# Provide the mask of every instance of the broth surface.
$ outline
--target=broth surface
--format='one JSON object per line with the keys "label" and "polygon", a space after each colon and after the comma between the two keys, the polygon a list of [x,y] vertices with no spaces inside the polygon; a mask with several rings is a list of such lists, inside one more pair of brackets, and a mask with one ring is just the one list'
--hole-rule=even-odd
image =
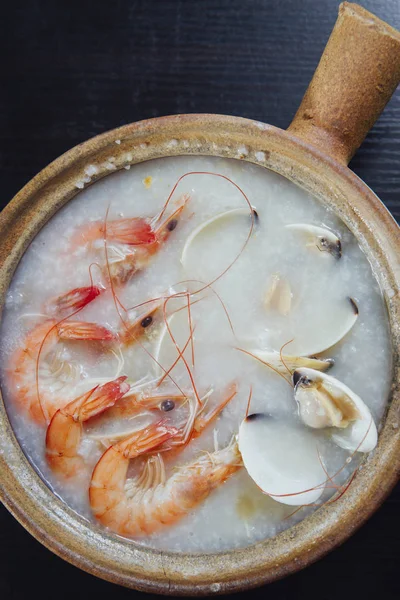
{"label": "broth surface", "polygon": [[[289,426],[300,423],[292,386],[264,365],[236,349],[266,348],[279,351],[282,345],[293,339],[306,341],[308,332],[328,331],[335,305],[350,297],[356,300],[360,316],[344,339],[322,355],[336,360],[329,373],[350,387],[367,404],[378,426],[385,409],[391,378],[391,354],[387,316],[381,292],[370,265],[354,237],[333,212],[286,179],[266,169],[237,160],[208,157],[175,157],[149,161],[110,175],[81,192],[51,219],[29,246],[12,280],[2,320],[0,349],[2,390],[9,416],[23,450],[55,494],[88,520],[94,521],[88,502],[88,484],[92,468],[105,449],[95,438],[148,424],[155,418],[148,413],[135,420],[111,421],[106,414],[87,424],[81,450],[89,465],[79,481],[65,482],[51,472],[44,457],[45,428],[31,421],[17,408],[14,399],[17,392],[9,376],[14,350],[22,345],[24,337],[42,318],[44,302],[56,295],[90,283],[89,265],[105,260],[103,240],[90,252],[78,241],[71,247],[71,239],[79,227],[94,221],[104,221],[108,207],[108,222],[126,217],[153,217],[160,212],[176,181],[187,171],[209,171],[227,176],[244,191],[257,213],[253,234],[241,254],[251,224],[250,211],[216,222],[203,237],[197,236],[187,253],[184,269],[180,259],[186,239],[197,226],[216,215],[232,209],[249,208],[242,195],[229,181],[209,175],[189,175],[180,182],[167,211],[173,212],[175,199],[186,193],[191,197],[173,233],[148,265],[117,292],[123,306],[128,308],[185,288],[184,280],[196,280],[208,283],[218,278],[212,286],[223,302],[234,329],[234,336],[221,302],[207,287],[192,297],[195,367],[191,368],[200,397],[212,391],[207,405],[213,407],[222,399],[229,383],[238,382],[238,393],[211,427],[190,443],[167,474],[203,453],[228,446],[245,414],[249,390],[252,385],[251,412],[263,412]],[[149,546],[177,551],[214,551],[242,547],[271,536],[299,521],[317,507],[304,508],[289,518],[294,506],[285,506],[262,494],[243,467],[184,519],[151,535],[134,540]],[[114,350],[74,343],[62,345],[61,364],[76,364],[74,394],[66,391],[66,400],[120,374],[128,376],[130,382],[151,382],[160,376],[159,368],[140,344]],[[294,222],[329,227],[341,238],[343,252],[340,261],[306,246],[301,238],[283,227]],[[336,481],[343,484],[363,457],[358,453],[346,464],[350,454],[329,440],[325,430],[310,430],[329,474],[345,466]],[[107,290],[73,318],[98,322],[117,332],[122,327],[111,292]],[[263,300],[273,277],[277,273],[290,284],[293,296],[289,315],[266,309]],[[190,333],[185,300],[175,299],[167,305],[172,317],[169,323],[181,347]],[[143,346],[154,356],[165,331],[162,317],[157,318],[143,339]],[[181,360],[170,374],[183,390],[192,390],[188,373]],[[166,335],[159,356],[163,367],[168,368],[177,355]],[[171,419],[183,419],[185,406],[177,408]],[[90,269],[96,283],[102,278],[96,265]],[[333,490],[326,490],[319,503],[328,499]],[[191,347],[184,353],[191,367]],[[177,393],[169,380],[167,393]],[[191,291],[205,286],[191,282]],[[129,313],[139,317],[143,307]],[[223,276],[217,277],[240,255]],[[64,393],[62,386],[53,393]],[[61,378],[70,377],[65,370]]]}

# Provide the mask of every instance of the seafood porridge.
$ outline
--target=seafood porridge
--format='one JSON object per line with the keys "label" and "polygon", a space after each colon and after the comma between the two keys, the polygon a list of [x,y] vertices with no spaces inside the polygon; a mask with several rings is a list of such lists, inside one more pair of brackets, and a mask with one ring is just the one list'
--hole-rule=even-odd
{"label": "seafood porridge", "polygon": [[363,458],[374,450],[391,380],[391,354],[387,317],[379,286],[357,241],[335,214],[283,177],[243,161],[203,157],[175,157],[149,161],[109,176],[83,191],[54,216],[33,241],[19,264],[8,293],[1,331],[1,387],[12,424],[25,453],[54,492],[83,517],[119,535],[153,547],[181,551],[214,551],[249,545],[289,527],[323,504],[344,496]]}

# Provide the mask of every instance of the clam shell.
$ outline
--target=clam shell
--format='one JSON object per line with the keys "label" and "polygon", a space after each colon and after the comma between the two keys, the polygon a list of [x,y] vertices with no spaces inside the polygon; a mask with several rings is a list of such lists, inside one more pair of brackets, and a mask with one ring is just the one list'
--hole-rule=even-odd
{"label": "clam shell", "polygon": [[337,306],[330,319],[326,321],[324,328],[314,327],[310,327],[307,333],[307,339],[301,338],[296,338],[287,346],[287,350],[293,355],[304,356],[314,356],[326,351],[334,346],[338,343],[349,333],[356,322],[359,314],[358,307],[354,299],[346,296]]}
{"label": "clam shell", "polygon": [[316,439],[307,429],[294,426],[272,418],[264,413],[255,413],[244,419],[239,428],[238,443],[244,465],[249,475],[262,491],[278,502],[293,506],[312,504],[317,501],[323,492],[325,485],[326,475],[319,459]]}
{"label": "clam shell", "polygon": [[302,224],[290,224],[285,226],[285,228],[299,233],[305,240],[308,247],[314,247],[320,251],[324,255],[330,255],[337,259],[341,258],[342,248],[340,239],[335,233],[328,228],[314,225],[300,223]]}
{"label": "clam shell", "polygon": [[[193,230],[186,240],[181,254],[180,261],[184,268],[188,267],[190,246],[191,246],[194,240],[200,236],[205,234],[206,230],[219,224],[226,220],[233,219],[237,217],[250,216],[250,212],[249,208],[238,208],[236,209],[232,209],[216,215],[201,224]],[[255,220],[258,220],[258,215],[254,208],[253,213]]]}
{"label": "clam shell", "polygon": [[377,429],[370,411],[364,402],[347,386],[332,376],[307,368],[296,369],[293,375],[293,380],[295,384],[295,398],[299,406],[300,416],[305,424],[315,428],[331,427],[331,438],[339,446],[352,452],[371,452],[377,444]]}

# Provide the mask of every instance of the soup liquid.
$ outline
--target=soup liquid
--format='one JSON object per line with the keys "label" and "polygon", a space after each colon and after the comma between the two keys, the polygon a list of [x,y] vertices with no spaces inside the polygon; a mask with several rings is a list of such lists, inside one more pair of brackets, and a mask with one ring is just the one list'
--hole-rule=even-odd
{"label": "soup liquid", "polygon": [[[217,214],[237,208],[249,209],[241,192],[225,179],[209,175],[189,175],[181,181],[166,212],[173,212],[173,202],[185,193],[191,197],[174,231],[148,266],[117,291],[123,307],[134,307],[150,299],[186,289],[197,291],[191,298],[194,364],[190,345],[185,354],[200,397],[210,394],[207,407],[215,406],[233,381],[238,384],[238,393],[215,422],[199,437],[191,442],[167,474],[203,454],[228,445],[245,415],[250,386],[252,386],[251,412],[264,412],[287,424],[300,423],[292,388],[281,376],[235,348],[279,350],[283,344],[293,339],[307,343],[307,332],[318,329],[329,336],[329,324],[337,304],[347,297],[355,298],[359,309],[358,321],[343,340],[323,355],[336,360],[330,374],[342,381],[364,400],[378,425],[385,409],[391,376],[391,354],[387,317],[381,293],[368,261],[354,237],[335,214],[288,180],[266,169],[240,161],[205,157],[175,157],[149,161],[110,175],[81,192],[51,219],[29,246],[12,280],[2,320],[0,357],[2,389],[9,417],[24,452],[51,489],[80,515],[95,523],[87,500],[91,470],[104,450],[97,437],[137,428],[155,419],[147,413],[135,420],[111,421],[106,415],[86,424],[81,450],[87,461],[87,472],[77,481],[64,481],[51,472],[45,460],[45,428],[33,422],[15,406],[15,390],[8,376],[13,351],[22,345],[24,336],[41,320],[45,301],[73,288],[90,285],[89,267],[92,262],[104,263],[104,245],[102,239],[92,251],[71,240],[78,227],[104,220],[108,208],[108,222],[125,217],[153,217],[159,213],[178,178],[188,171],[208,171],[228,176],[243,190],[258,214],[251,237],[243,250],[251,225],[250,213],[220,220],[192,242],[182,266],[181,255],[186,239],[195,228]],[[281,504],[261,493],[243,467],[176,525],[162,527],[153,535],[136,539],[136,543],[177,551],[214,551],[246,546],[281,532],[317,508],[303,508],[289,519],[294,507]],[[170,366],[177,355],[166,333],[162,318],[157,318],[141,343],[110,352],[93,345],[62,344],[62,364],[74,363],[74,384],[65,389],[66,402],[97,383],[127,374],[129,381],[150,385],[161,373],[152,356],[158,355],[164,369]],[[340,261],[307,247],[301,238],[283,227],[291,223],[306,223],[328,227],[340,237],[343,250]],[[349,453],[332,443],[324,430],[310,430],[329,474],[346,465],[336,481],[343,484],[363,457],[356,454],[348,464]],[[73,318],[97,322],[117,331],[122,327],[111,292],[105,292]],[[291,284],[292,304],[288,315],[266,308],[263,300],[275,274]],[[168,302],[168,315],[181,308],[171,318],[170,325],[181,347],[188,338],[188,312],[182,299]],[[180,388],[193,394],[189,373],[181,360],[170,373]],[[171,414],[171,420],[184,418],[184,405]],[[180,283],[186,279],[210,283],[220,298],[202,283]],[[165,384],[169,394],[178,392],[168,377]],[[96,266],[91,269],[95,283],[102,278]],[[129,312],[131,316],[140,316],[143,306]],[[326,490],[319,502],[325,502],[333,490]]]}

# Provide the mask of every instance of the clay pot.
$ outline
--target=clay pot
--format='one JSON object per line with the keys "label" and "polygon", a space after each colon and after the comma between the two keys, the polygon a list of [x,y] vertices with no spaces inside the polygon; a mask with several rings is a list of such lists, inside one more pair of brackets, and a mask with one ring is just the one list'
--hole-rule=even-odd
{"label": "clay pot", "polygon": [[[77,194],[80,188],[124,166],[155,158],[185,154],[222,156],[248,161],[276,171],[304,188],[337,213],[357,238],[370,261],[381,286],[389,314],[394,357],[393,382],[388,410],[383,422],[376,451],[369,458],[342,499],[321,508],[298,524],[275,537],[243,549],[215,554],[181,554],[155,551],[115,536],[79,517],[54,495],[39,477],[22,452],[10,426],[4,406],[0,406],[0,463],[1,497],[5,505],[26,529],[52,551],[77,566],[100,577],[132,588],[165,594],[204,595],[241,590],[265,583],[294,572],[319,558],[349,537],[380,505],[397,481],[400,471],[400,393],[399,389],[400,311],[400,232],[395,222],[376,196],[346,165],[384,107],[400,80],[400,33],[356,5],[345,3],[339,9],[339,17],[316,72],[295,118],[287,131],[246,119],[215,115],[181,115],[154,119],[121,127],[79,145],[49,165],[22,189],[2,213],[0,219],[0,300],[2,304],[15,269],[30,241],[57,210]],[[89,177],[85,171],[89,165],[96,165],[97,173]]]}

